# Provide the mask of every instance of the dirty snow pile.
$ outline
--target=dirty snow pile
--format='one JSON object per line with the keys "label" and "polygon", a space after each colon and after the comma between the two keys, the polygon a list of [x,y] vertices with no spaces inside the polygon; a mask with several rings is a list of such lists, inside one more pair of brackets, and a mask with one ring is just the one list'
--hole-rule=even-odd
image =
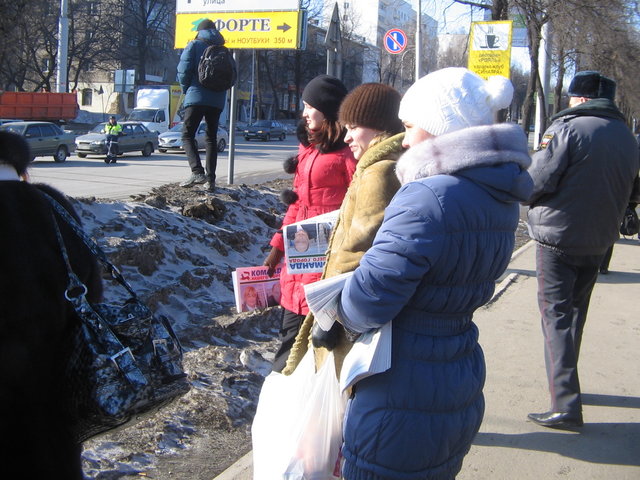
{"label": "dirty snow pile", "polygon": [[[85,443],[83,455],[85,476],[96,479],[157,478],[211,479],[251,448],[249,431],[263,378],[270,372],[270,362],[276,349],[280,309],[272,308],[261,312],[239,314],[235,312],[231,273],[236,267],[260,265],[270,248],[268,242],[281,221],[285,206],[278,200],[283,181],[263,185],[219,187],[212,196],[197,187],[187,190],[168,184],[129,202],[77,199],[74,204],[82,218],[85,229],[99,244],[138,294],[153,310],[169,318],[186,351],[184,364],[193,387],[189,393],[148,420],[123,430],[102,436]],[[111,300],[127,293],[105,279],[105,298]]]}

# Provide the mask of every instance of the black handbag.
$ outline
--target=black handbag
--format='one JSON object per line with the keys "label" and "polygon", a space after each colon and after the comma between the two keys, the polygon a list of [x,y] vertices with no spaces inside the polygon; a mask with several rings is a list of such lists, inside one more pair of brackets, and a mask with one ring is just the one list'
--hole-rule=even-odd
{"label": "black handbag", "polygon": [[95,242],[89,237],[75,220],[55,199],[43,193],[51,203],[58,217],[64,219],[121,286],[127,290],[129,298],[121,304],[100,303],[92,305],[85,297],[87,289],[72,270],[62,236],[54,214],[54,222],[59,243],[68,272],[69,282],[65,295],[80,319],[71,339],[71,351],[65,375],[70,384],[71,396],[69,407],[74,421],[74,432],[78,443],[100,434],[120,427],[129,426],[148,417],[190,390],[190,384],[182,366],[183,348],[165,316],[155,316],[145,304],[140,301],[132,288]]}
{"label": "black handbag", "polygon": [[625,213],[620,226],[620,234],[627,236],[632,236],[639,233],[640,229],[640,221],[636,212],[631,206],[626,206]]}

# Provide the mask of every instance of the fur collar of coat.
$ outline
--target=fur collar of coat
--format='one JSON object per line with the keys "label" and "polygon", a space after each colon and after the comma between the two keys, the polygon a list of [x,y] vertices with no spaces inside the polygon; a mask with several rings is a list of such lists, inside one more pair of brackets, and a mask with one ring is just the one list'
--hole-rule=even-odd
{"label": "fur collar of coat", "polygon": [[405,133],[402,132],[386,139],[369,148],[363,155],[357,164],[356,170],[361,171],[375,163],[382,160],[397,160],[404,152],[402,145]]}
{"label": "fur collar of coat", "polygon": [[402,185],[419,179],[441,174],[450,175],[463,170],[476,167],[495,166],[507,163],[516,163],[524,172],[532,162],[528,152],[527,139],[522,129],[515,124],[499,124],[467,128],[425,140],[409,150],[397,161],[396,174]]}

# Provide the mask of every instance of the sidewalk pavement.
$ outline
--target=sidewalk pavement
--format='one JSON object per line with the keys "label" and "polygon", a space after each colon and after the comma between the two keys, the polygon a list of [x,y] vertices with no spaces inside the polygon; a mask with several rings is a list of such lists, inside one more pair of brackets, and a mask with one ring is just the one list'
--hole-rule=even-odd
{"label": "sidewalk pavement", "polygon": [[[615,246],[608,275],[600,275],[592,295],[589,314],[583,337],[579,367],[583,396],[585,426],[571,431],[544,428],[527,421],[527,413],[548,411],[549,401],[543,355],[543,341],[537,304],[537,286],[535,272],[535,244],[531,242],[515,252],[509,267],[501,279],[491,302],[476,312],[474,319],[480,329],[480,341],[486,357],[487,377],[484,390],[486,409],[482,425],[456,480],[534,480],[545,479],[582,480],[597,479],[640,480],[640,269],[640,245],[635,238],[619,240]],[[213,480],[252,480],[251,451]]]}

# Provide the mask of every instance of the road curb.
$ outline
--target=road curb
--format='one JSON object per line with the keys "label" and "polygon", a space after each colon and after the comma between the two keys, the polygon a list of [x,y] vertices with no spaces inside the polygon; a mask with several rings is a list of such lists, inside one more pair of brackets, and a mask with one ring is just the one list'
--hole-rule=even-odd
{"label": "road curb", "polygon": [[533,240],[529,240],[528,242],[515,251],[512,255],[510,262],[510,264],[519,257],[523,254],[530,248],[534,246],[536,242]]}
{"label": "road curb", "polygon": [[250,480],[252,477],[252,450],[251,450],[212,480]]}

